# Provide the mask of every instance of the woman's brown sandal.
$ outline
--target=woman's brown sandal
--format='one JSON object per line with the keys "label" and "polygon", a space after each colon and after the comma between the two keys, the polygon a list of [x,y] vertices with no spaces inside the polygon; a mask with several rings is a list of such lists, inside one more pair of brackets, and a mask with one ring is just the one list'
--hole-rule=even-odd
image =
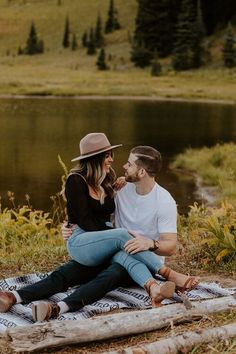
{"label": "woman's brown sandal", "polygon": [[161,305],[161,301],[167,298],[171,298],[174,294],[175,288],[175,283],[171,281],[168,281],[164,283],[164,284],[160,286],[155,279],[150,279],[144,286],[151,299],[152,307],[160,307]]}
{"label": "woman's brown sandal", "polygon": [[[198,284],[200,280],[200,277],[194,276],[188,276],[188,277],[183,286],[178,286],[176,283],[176,292],[184,293],[185,292],[190,291],[195,288]],[[165,267],[164,272],[163,270],[161,276],[168,280],[170,279],[170,274],[172,270],[171,268],[167,267]]]}
{"label": "woman's brown sandal", "polygon": [[188,276],[188,278],[182,287],[178,286],[176,286],[176,291],[184,293],[183,292],[189,291],[193,289],[198,285],[200,278],[196,276]]}

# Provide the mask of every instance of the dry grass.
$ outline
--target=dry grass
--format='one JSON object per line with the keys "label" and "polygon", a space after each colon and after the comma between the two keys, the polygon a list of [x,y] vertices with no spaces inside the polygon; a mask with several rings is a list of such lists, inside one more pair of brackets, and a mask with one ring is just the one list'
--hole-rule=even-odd
{"label": "dry grass", "polygon": [[[80,55],[76,52],[59,54],[51,53],[30,57],[22,56],[13,58],[9,57],[0,59],[0,69],[1,81],[0,94],[5,94],[26,95],[30,94],[41,95],[71,95],[134,96],[147,96],[153,98],[158,97],[173,98],[194,99],[207,100],[205,99],[232,101],[236,101],[236,70],[210,69],[211,68],[185,73],[175,73],[171,71],[164,72],[163,76],[157,78],[151,77],[149,69],[143,70],[132,67],[129,60],[128,48],[125,52],[122,59],[118,56],[107,64],[113,69],[106,72],[97,71],[95,65],[96,57],[89,57],[89,59],[82,49]],[[111,47],[110,52],[114,52],[117,48]]]}

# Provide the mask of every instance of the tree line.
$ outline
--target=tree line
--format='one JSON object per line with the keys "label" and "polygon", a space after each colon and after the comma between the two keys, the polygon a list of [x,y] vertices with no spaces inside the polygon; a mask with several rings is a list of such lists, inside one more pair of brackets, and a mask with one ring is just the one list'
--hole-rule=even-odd
{"label": "tree line", "polygon": [[157,58],[164,58],[168,56],[172,56],[172,65],[174,69],[178,71],[198,68],[210,60],[210,52],[208,36],[217,28],[225,26],[228,20],[228,27],[224,42],[222,49],[223,60],[226,67],[231,67],[235,66],[235,59],[234,38],[232,28],[229,20],[233,20],[236,13],[236,2],[231,0],[219,1],[188,0],[138,0],[138,10],[135,22],[135,29],[132,47],[131,59],[136,66],[143,67],[147,66],[154,62],[155,68],[158,63]]}
{"label": "tree line", "polygon": [[[235,49],[235,40],[230,20],[235,22],[236,14],[236,0],[196,0],[138,0],[138,8],[135,23],[135,29],[131,41],[131,60],[135,66],[143,68],[152,64],[152,75],[159,75],[161,72],[161,65],[159,59],[171,56],[171,63],[174,70],[179,71],[183,70],[196,69],[207,63],[211,60],[210,55],[210,47],[209,36],[217,29],[227,27],[222,46],[222,54],[224,65],[230,68],[236,66]],[[118,17],[118,11],[115,6],[114,0],[110,0],[107,16],[107,19],[103,27],[101,16],[97,16],[96,24],[85,31],[82,35],[81,40],[81,44],[86,50],[88,55],[94,55],[99,48],[99,55],[96,63],[99,69],[104,70],[109,69],[106,63],[105,42],[105,35],[121,28]],[[25,48],[19,48],[18,54],[27,54],[32,55],[44,52],[44,44],[43,40],[38,38],[34,22],[32,23]],[[62,45],[65,48],[71,48],[71,50],[77,50],[78,46],[78,39],[75,33],[71,33],[69,17],[66,15]]]}

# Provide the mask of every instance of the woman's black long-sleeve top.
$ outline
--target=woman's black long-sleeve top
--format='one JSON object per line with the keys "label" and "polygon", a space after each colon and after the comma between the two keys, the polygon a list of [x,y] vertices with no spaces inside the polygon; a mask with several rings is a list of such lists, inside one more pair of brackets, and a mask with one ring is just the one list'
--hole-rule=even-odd
{"label": "woman's black long-sleeve top", "polygon": [[100,201],[93,198],[89,195],[89,191],[87,183],[81,175],[75,173],[70,175],[67,179],[65,189],[65,193],[67,200],[67,205],[68,223],[77,224],[81,228],[86,231],[94,231],[110,229],[113,228],[106,225],[106,222],[109,222],[111,214],[114,212],[115,208],[114,198],[107,196],[105,197],[104,204],[101,204]]}

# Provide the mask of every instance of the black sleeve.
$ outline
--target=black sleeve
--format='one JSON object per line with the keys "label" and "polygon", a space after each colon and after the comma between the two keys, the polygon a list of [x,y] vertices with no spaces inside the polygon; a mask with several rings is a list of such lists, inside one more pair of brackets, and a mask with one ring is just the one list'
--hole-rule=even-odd
{"label": "black sleeve", "polygon": [[86,231],[96,231],[100,230],[111,229],[105,223],[97,219],[90,209],[88,201],[89,195],[88,187],[86,182],[80,175],[72,174],[67,180],[65,190],[67,201],[68,215],[70,215],[73,220],[73,223],[75,223],[79,226]]}

